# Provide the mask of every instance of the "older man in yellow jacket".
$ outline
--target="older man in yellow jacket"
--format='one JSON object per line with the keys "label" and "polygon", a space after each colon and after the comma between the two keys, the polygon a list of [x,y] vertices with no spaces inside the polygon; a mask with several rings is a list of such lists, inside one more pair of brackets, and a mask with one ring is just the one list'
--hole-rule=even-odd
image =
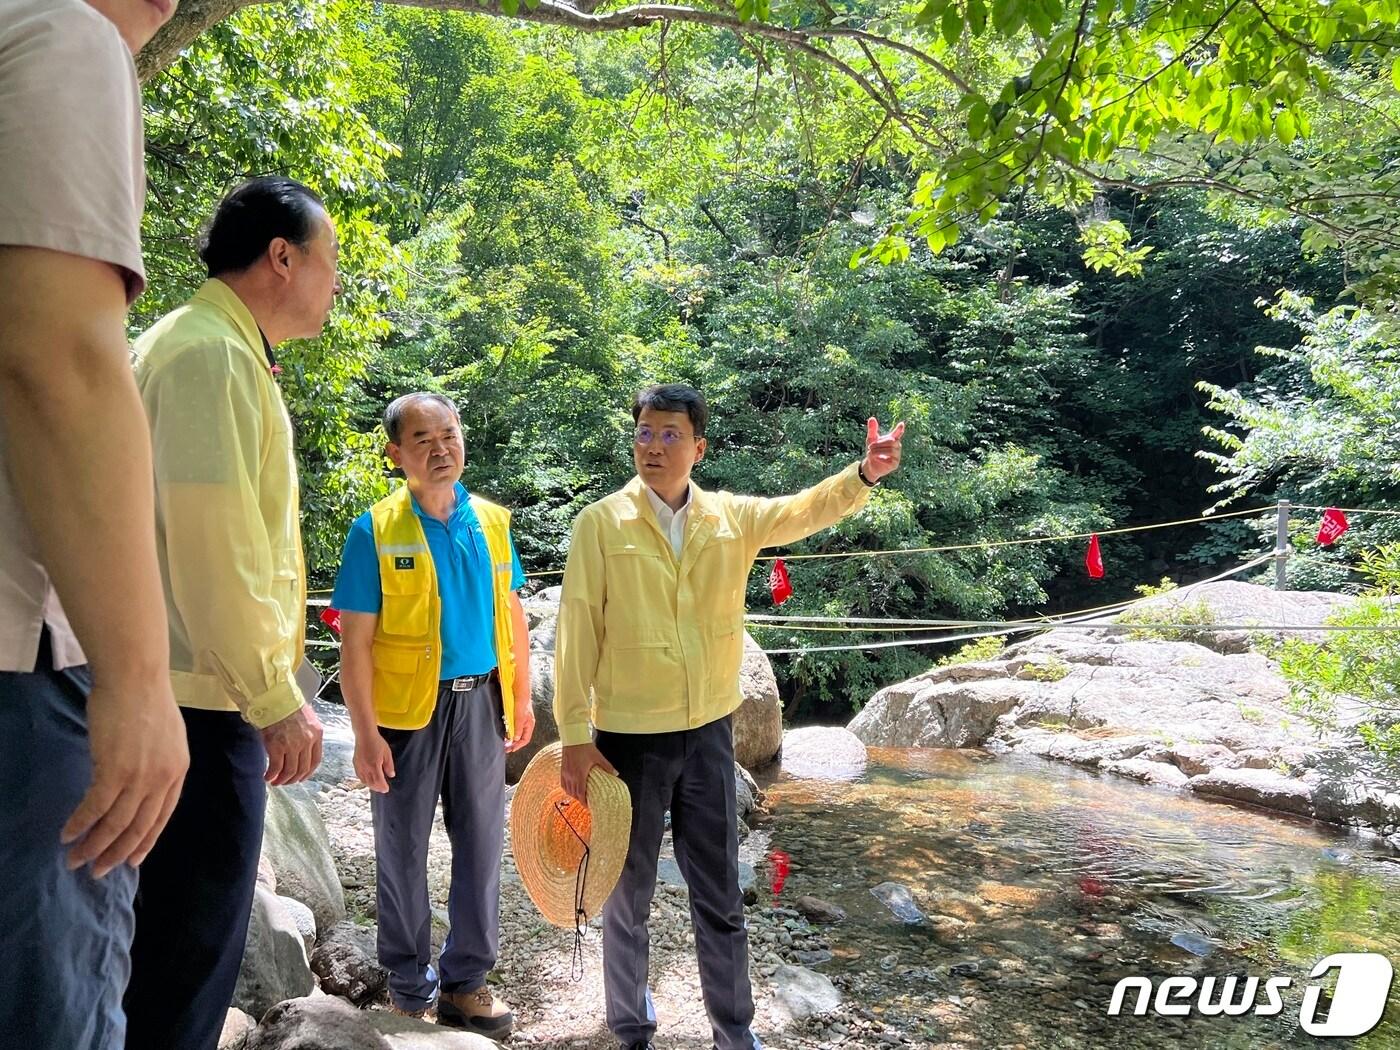
{"label": "older man in yellow jacket", "polygon": [[729,715],[738,707],[746,581],[759,549],[801,540],[865,506],[872,487],[899,465],[903,424],[881,437],[875,419],[868,420],[865,459],[799,494],[771,499],[704,491],[690,481],[693,468],[705,456],[708,409],[699,390],[673,383],[639,392],[633,406],[635,479],[623,489],[585,508],[575,523],[565,572],[556,645],[556,716],[564,749],[561,782],[570,795],[585,800],[587,776],[595,764],[622,777],[632,795],[633,825],[623,875],[604,908],[604,972],[608,1026],[626,1050],[649,1050],[657,1024],[648,983],[648,914],[653,894],[665,813],[669,809],[678,865],[690,889],[702,993],[718,1050],[757,1050],[762,1046],[749,1028],[754,1014],[738,873],[733,740]]}
{"label": "older man in yellow jacket", "polygon": [[291,423],[278,387],[274,348],[286,340],[319,336],[340,290],[335,228],[318,195],[292,179],[268,175],[246,181],[224,197],[202,239],[201,254],[210,276],[192,298],[149,329],[135,344],[136,379],[151,427],[155,478],[157,547],[169,618],[171,681],[183,717],[192,763],[168,828],[140,868],[131,977],[125,996],[128,1049],[214,1050],[239,972],[257,873],[267,784],[284,785],[306,780],[320,762],[322,728],[293,677],[303,653],[306,586],[299,526],[299,495]]}

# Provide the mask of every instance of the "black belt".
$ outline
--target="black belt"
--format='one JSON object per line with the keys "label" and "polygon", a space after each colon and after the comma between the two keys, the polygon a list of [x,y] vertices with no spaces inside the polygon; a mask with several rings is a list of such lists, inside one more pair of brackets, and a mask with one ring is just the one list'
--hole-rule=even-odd
{"label": "black belt", "polygon": [[479,675],[464,676],[440,681],[440,691],[463,692],[468,692],[475,689],[489,681],[494,671]]}

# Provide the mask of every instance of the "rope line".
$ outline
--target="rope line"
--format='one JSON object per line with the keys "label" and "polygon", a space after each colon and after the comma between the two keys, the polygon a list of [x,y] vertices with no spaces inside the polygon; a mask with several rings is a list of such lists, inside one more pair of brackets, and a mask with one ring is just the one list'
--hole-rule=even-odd
{"label": "rope line", "polygon": [[1090,532],[1043,537],[1030,537],[1018,539],[925,547],[861,551],[763,556],[757,561],[773,561],[780,557],[785,561],[885,556],[903,554],[936,553],[969,550],[991,549],[1075,540],[1133,533],[1242,516],[1257,515],[1276,508],[1263,507],[1165,522]]}
{"label": "rope line", "polygon": [[[1081,616],[1041,620],[1007,627],[1000,630],[985,630],[891,641],[869,642],[863,644],[796,647],[762,650],[768,655],[785,655],[815,652],[859,651],[893,648],[900,648],[974,640],[1006,634],[1020,634],[1058,628],[1070,624],[1081,623],[1091,617]],[[1256,558],[1237,567],[1192,585],[1215,582],[1246,571],[1272,559],[1272,553]],[[1128,629],[1139,627],[1150,629],[1152,625],[1131,625]],[[1195,629],[1209,629],[1201,625],[1190,625]],[[1145,599],[1137,599],[1127,604],[1134,604]]]}
{"label": "rope line", "polygon": [[[772,562],[780,558],[786,561],[892,556],[906,554],[943,553],[969,550],[989,550],[1007,547],[1033,545],[1127,534],[1192,524],[1213,522],[1229,518],[1259,515],[1278,510],[1277,504],[1157,523],[1090,532],[1071,534],[912,548],[896,548],[879,550],[759,556],[756,561]],[[1400,517],[1400,510],[1369,508],[1334,508],[1349,514],[1368,514]],[[563,576],[564,569],[528,572],[523,575],[528,579]],[[1314,505],[1290,504],[1290,510],[1324,511],[1332,508]],[[308,590],[308,595],[330,595],[333,589]]]}

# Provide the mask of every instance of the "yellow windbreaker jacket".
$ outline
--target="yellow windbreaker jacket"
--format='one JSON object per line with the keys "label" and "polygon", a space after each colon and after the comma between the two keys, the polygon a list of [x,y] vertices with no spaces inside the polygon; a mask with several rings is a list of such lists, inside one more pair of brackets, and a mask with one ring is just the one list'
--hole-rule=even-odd
{"label": "yellow windbreaker jacket", "polygon": [[575,522],[563,583],[555,653],[555,717],[565,746],[590,741],[590,723],[605,731],[636,733],[669,732],[699,727],[731,713],[741,703],[738,680],[743,651],[745,592],[750,570],[761,548],[794,542],[829,526],[864,506],[870,494],[853,465],[795,496],[764,498],[705,491],[693,485],[687,532],[679,560],[659,526],[640,479],[584,509]]}
{"label": "yellow windbreaker jacket", "polygon": [[179,705],[198,709],[240,711],[248,722],[261,729],[296,711],[304,701],[293,675],[302,658],[305,632],[305,574],[299,527],[299,496],[290,420],[269,365],[259,329],[243,302],[222,281],[208,280],[186,304],[154,324],[134,345],[136,376],[152,431],[157,511],[157,544],[169,616],[173,691]]}

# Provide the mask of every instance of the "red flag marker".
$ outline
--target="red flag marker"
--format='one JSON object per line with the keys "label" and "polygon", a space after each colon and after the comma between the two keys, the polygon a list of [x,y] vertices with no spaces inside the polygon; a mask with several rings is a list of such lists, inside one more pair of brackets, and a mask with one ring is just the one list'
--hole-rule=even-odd
{"label": "red flag marker", "polygon": [[772,850],[769,855],[770,867],[770,883],[773,895],[777,897],[782,891],[790,871],[790,855],[783,850]]}
{"label": "red flag marker", "polygon": [[1090,538],[1085,560],[1086,569],[1091,578],[1098,579],[1104,577],[1104,564],[1102,558],[1098,535],[1093,533]]}
{"label": "red flag marker", "polygon": [[339,610],[327,607],[320,613],[319,618],[325,624],[337,635],[341,634],[341,614]]}
{"label": "red flag marker", "polygon": [[767,581],[775,604],[780,605],[793,595],[793,590],[783,558],[777,558]]}
{"label": "red flag marker", "polygon": [[1345,515],[1340,509],[1333,507],[1325,510],[1316,539],[1320,545],[1330,545],[1349,529],[1349,523]]}

